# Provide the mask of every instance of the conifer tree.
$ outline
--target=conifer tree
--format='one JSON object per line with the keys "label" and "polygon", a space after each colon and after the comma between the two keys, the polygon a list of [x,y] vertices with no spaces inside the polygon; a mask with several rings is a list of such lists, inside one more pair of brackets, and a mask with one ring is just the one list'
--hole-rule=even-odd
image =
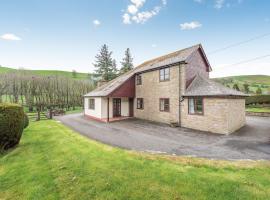
{"label": "conifer tree", "polygon": [[116,77],[116,72],[113,65],[114,65],[112,57],[112,51],[109,51],[108,47],[105,43],[101,48],[99,54],[96,55],[96,60],[94,64],[94,65],[96,68],[96,73],[100,75],[101,76],[103,81],[109,81]]}
{"label": "conifer tree", "polygon": [[132,64],[133,59],[131,55],[130,50],[128,47],[125,52],[125,56],[122,61],[121,64],[122,65],[120,70],[120,74],[126,73],[127,72],[131,70],[132,68],[133,70],[133,62]]}

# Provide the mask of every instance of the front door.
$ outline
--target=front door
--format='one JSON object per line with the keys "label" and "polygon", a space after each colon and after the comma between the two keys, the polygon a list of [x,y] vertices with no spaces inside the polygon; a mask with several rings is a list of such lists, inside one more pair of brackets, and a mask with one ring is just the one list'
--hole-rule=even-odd
{"label": "front door", "polygon": [[121,115],[121,99],[119,98],[113,98],[113,117],[120,117]]}

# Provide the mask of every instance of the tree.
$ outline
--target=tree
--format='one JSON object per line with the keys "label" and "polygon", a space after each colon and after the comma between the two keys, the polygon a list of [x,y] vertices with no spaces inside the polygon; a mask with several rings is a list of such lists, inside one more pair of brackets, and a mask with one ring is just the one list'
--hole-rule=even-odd
{"label": "tree", "polygon": [[247,95],[249,92],[249,84],[246,83],[242,86],[244,86],[244,90]]}
{"label": "tree", "polygon": [[240,91],[239,87],[237,83],[236,82],[233,86],[233,90],[234,89],[238,91]]}
{"label": "tree", "polygon": [[125,52],[125,57],[123,59],[121,63],[122,66],[120,70],[120,74],[126,73],[127,72],[131,70],[132,68],[133,70],[133,62],[132,64],[133,59],[131,55],[130,50],[128,47]]}
{"label": "tree", "polygon": [[72,77],[75,78],[77,77],[77,73],[76,70],[72,70]]}
{"label": "tree", "polygon": [[256,91],[256,93],[257,95],[261,95],[262,93],[262,91],[260,87],[258,87]]}
{"label": "tree", "polygon": [[114,65],[112,57],[112,52],[110,51],[109,50],[107,45],[105,43],[101,48],[99,54],[97,54],[95,58],[96,58],[96,62],[94,65],[96,68],[96,73],[100,75],[101,76],[103,81],[107,81],[111,80],[115,77],[116,73],[113,65]]}

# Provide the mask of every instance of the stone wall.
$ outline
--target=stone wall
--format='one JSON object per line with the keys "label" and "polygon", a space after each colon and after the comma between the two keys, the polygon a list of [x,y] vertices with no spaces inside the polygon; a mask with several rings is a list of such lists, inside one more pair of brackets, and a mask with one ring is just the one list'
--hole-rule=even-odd
{"label": "stone wall", "polygon": [[[134,100],[134,116],[138,118],[159,122],[166,123],[179,123],[179,103],[180,93],[179,66],[170,67],[170,81],[160,82],[159,79],[159,70],[152,71],[141,74],[142,78],[142,85],[136,85],[136,97]],[[170,98],[170,112],[160,112],[159,101],[160,98]],[[137,98],[144,98],[144,109],[137,109]]]}
{"label": "stone wall", "polygon": [[245,123],[245,99],[240,99],[218,98],[204,98],[203,101],[204,111],[203,115],[192,115],[188,114],[188,97],[183,102],[181,118],[181,125],[188,128],[222,134],[229,134],[237,130],[242,127]]}

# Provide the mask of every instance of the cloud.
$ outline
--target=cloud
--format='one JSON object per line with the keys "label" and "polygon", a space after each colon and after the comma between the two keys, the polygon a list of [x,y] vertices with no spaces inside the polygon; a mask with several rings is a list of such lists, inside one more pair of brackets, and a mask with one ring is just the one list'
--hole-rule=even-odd
{"label": "cloud", "polygon": [[155,44],[150,45],[153,47],[151,48],[156,48],[158,46]]}
{"label": "cloud", "polygon": [[220,9],[224,6],[225,0],[215,0],[215,5],[213,6],[217,9]]}
{"label": "cloud", "polygon": [[204,1],[202,0],[194,0],[194,2],[198,3],[202,3]]}
{"label": "cloud", "polygon": [[202,24],[196,21],[194,21],[190,22],[188,24],[188,22],[181,24],[180,25],[181,30],[190,30],[202,27]]}
{"label": "cloud", "polygon": [[3,34],[1,37],[1,39],[5,40],[18,41],[22,39],[14,34],[10,33],[5,33],[7,34]]}
{"label": "cloud", "polygon": [[131,4],[132,2],[137,8],[142,7],[145,2],[145,0],[131,0]]}
{"label": "cloud", "polygon": [[101,22],[100,21],[96,19],[96,20],[93,21],[93,23],[96,27],[97,26],[101,25]]}
{"label": "cloud", "polygon": [[138,9],[135,5],[129,5],[127,10],[128,10],[129,13],[134,15],[135,14],[137,13]]}
{"label": "cloud", "polygon": [[131,24],[130,15],[126,13],[122,16],[123,18],[123,23],[126,24]]}
{"label": "cloud", "polygon": [[127,9],[123,16],[122,16],[124,25],[125,24],[132,24],[133,22],[139,24],[143,24],[151,18],[159,13],[162,8],[163,7],[167,5],[167,0],[161,0],[161,5],[159,6],[155,6],[153,9],[144,11],[140,11],[140,10],[143,6],[145,4],[146,0],[130,0],[131,5],[130,3],[127,7]]}

